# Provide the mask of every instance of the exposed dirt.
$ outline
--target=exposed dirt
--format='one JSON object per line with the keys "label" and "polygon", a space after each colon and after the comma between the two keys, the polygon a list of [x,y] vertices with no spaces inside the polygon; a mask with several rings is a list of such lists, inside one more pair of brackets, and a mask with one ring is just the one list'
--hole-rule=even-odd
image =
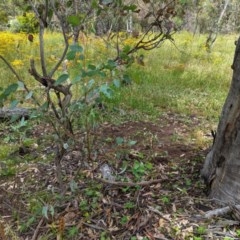
{"label": "exposed dirt", "polygon": [[[87,137],[78,133],[75,137],[79,143],[66,154],[62,162],[62,170],[65,189],[61,192],[55,176],[55,165],[43,159],[54,155],[54,144],[41,150],[32,147],[19,151],[20,159],[38,159],[19,163],[19,168],[14,176],[0,177],[0,239],[135,239],[222,239],[225,235],[238,240],[236,233],[238,223],[230,220],[219,223],[220,219],[210,220],[203,219],[204,212],[213,208],[213,204],[206,198],[205,189],[200,179],[200,170],[207,152],[206,146],[211,144],[210,128],[200,132],[202,136],[192,134],[197,129],[204,125],[203,121],[195,117],[188,118],[173,114],[164,114],[156,123],[142,122],[126,122],[120,125],[103,124],[97,128],[90,138],[91,154],[91,160],[87,159],[88,154],[86,152],[87,144],[82,144]],[[38,126],[31,133],[40,144],[42,135],[51,133],[47,126],[42,127]],[[110,168],[110,177],[104,179],[101,169],[105,166]]]}

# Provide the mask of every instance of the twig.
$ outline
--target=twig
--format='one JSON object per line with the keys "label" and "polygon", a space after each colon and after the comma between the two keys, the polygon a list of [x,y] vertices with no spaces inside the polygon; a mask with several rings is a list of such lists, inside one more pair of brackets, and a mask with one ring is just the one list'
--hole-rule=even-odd
{"label": "twig", "polygon": [[1,55],[0,56],[0,57],[5,63],[12,72],[16,77],[18,80],[19,81],[21,81],[21,79],[17,72],[15,70],[9,62]]}
{"label": "twig", "polygon": [[[106,229],[96,225],[90,224],[83,222],[82,224],[89,227],[99,230],[107,231],[106,230]],[[33,240],[33,239],[32,238],[32,240]]]}
{"label": "twig", "polygon": [[0,190],[5,192],[6,193],[7,193],[15,195],[22,195],[26,193],[27,192],[12,192],[14,191],[7,190],[2,187],[0,187]]}
{"label": "twig", "polygon": [[230,203],[229,206],[221,208],[216,208],[218,209],[211,210],[205,213],[202,217],[205,218],[209,219],[211,218],[225,215],[231,212],[240,211],[240,205],[234,205]]}
{"label": "twig", "polygon": [[134,182],[122,182],[110,181],[100,178],[95,178],[96,180],[106,184],[114,185],[115,186],[124,187],[128,186],[132,187],[137,186],[145,186],[159,183],[163,180],[161,179],[156,179],[148,181]]}
{"label": "twig", "polygon": [[168,222],[172,222],[167,218],[158,210],[150,206],[149,205],[148,209],[153,212],[157,214],[162,218]]}
{"label": "twig", "polygon": [[65,46],[61,56],[59,60],[50,72],[49,75],[49,77],[52,77],[59,67],[63,61],[67,53],[69,46],[66,30],[65,23],[61,17],[56,9],[55,4],[55,2],[51,1],[51,4],[53,8],[54,13],[57,18],[58,19],[61,26],[61,28],[64,40]]}
{"label": "twig", "polygon": [[[15,70],[9,62],[1,55],[0,54],[0,59],[4,60],[3,61],[8,67],[16,77],[19,82],[22,82],[24,89],[28,92],[26,93],[30,93],[30,91],[27,86],[23,81],[20,76]],[[33,99],[38,106],[40,106],[40,104],[33,94],[32,94],[31,98]]]}
{"label": "twig", "polygon": [[65,95],[65,96],[72,93],[70,93],[70,89],[72,85],[73,84],[70,84],[66,86],[59,84],[60,85],[55,85],[55,80],[51,78],[42,76],[38,73],[35,66],[35,62],[34,59],[30,59],[30,67],[29,72],[35,79],[37,81],[43,85],[43,86],[48,87],[57,91]]}
{"label": "twig", "polygon": [[[47,75],[46,62],[45,58],[44,41],[44,33],[46,25],[47,15],[46,16],[42,16],[45,14],[40,14],[40,13],[32,1],[29,1],[29,2],[34,13],[38,20],[39,24],[39,46],[40,56],[40,60],[42,71],[43,76],[46,77]],[[48,4],[46,1],[45,7],[48,8]],[[48,10],[46,9],[45,9],[46,11]]]}
{"label": "twig", "polygon": [[[228,205],[227,207],[220,208],[208,211],[209,212],[205,213],[204,218],[205,218],[209,219],[214,217],[217,216],[221,216],[227,214],[231,211],[231,209]],[[240,205],[239,205],[234,206],[240,210]]]}
{"label": "twig", "polygon": [[34,234],[31,240],[36,240],[39,232],[39,230],[44,220],[44,218],[41,218],[41,219],[38,224],[34,232]]}

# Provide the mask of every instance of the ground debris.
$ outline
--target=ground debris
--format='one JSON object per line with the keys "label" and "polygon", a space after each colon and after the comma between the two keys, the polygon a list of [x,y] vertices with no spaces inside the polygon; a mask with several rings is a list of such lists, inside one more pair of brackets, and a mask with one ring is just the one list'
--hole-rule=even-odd
{"label": "ground debris", "polygon": [[[54,153],[54,145],[42,147],[42,152],[39,152],[39,160],[34,154],[34,161],[27,162],[24,158],[31,157],[35,148],[29,148],[29,152],[19,159],[18,168],[14,176],[0,177],[0,212],[5,226],[8,226],[18,239],[60,239],[113,239],[172,240],[193,239],[194,235],[203,239],[219,239],[213,237],[230,236],[236,238],[238,221],[221,218],[222,222],[214,218],[208,219],[203,217],[206,212],[216,207],[206,198],[200,178],[200,171],[206,150],[190,143],[190,137],[187,135],[199,120],[194,119],[190,123],[177,115],[169,114],[162,116],[158,123],[138,122],[126,122],[121,125],[103,124],[95,133],[95,146],[91,162],[85,159],[80,140],[76,147],[67,153],[62,160],[62,169],[66,190],[61,194],[55,176],[55,165],[51,162],[47,161],[47,157]],[[32,131],[41,145],[41,132],[51,133],[50,129],[40,126]],[[105,163],[111,170],[112,179],[104,179],[101,172],[101,168]],[[8,234],[0,228],[0,234]],[[79,134],[76,139],[82,139]],[[12,153],[11,158],[15,157]]]}

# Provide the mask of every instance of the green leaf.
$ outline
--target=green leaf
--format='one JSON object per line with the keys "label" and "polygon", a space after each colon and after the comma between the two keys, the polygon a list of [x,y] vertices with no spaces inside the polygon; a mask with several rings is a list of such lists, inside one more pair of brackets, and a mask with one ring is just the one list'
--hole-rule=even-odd
{"label": "green leaf", "polygon": [[102,77],[104,78],[108,75],[103,71],[98,71],[98,74]]}
{"label": "green leaf", "polygon": [[66,151],[69,147],[68,143],[64,143],[63,146],[63,147]]}
{"label": "green leaf", "polygon": [[22,117],[20,122],[19,125],[20,128],[23,127],[27,126],[27,122],[24,117]]}
{"label": "green leaf", "polygon": [[113,81],[113,85],[117,88],[120,88],[121,84],[119,80],[118,79],[114,79]]}
{"label": "green leaf", "polygon": [[83,78],[87,76],[87,72],[83,69],[82,68],[81,74]]}
{"label": "green leaf", "polygon": [[113,3],[113,0],[102,0],[102,4],[107,5]]}
{"label": "green leaf", "polygon": [[18,84],[19,88],[24,89],[24,83],[22,81],[18,81]]}
{"label": "green leaf", "polygon": [[136,144],[137,142],[138,141],[130,140],[128,143],[129,146],[132,146]]}
{"label": "green leaf", "polygon": [[67,19],[67,22],[73,26],[76,27],[74,26],[79,26],[81,23],[81,18],[77,17],[79,16],[74,15],[70,15]]}
{"label": "green leaf", "polygon": [[127,85],[131,84],[132,81],[130,77],[128,76],[130,75],[124,74],[123,77],[123,83]]}
{"label": "green leaf", "polygon": [[76,76],[71,82],[73,84],[75,84],[81,81],[82,79],[80,75]]}
{"label": "green leaf", "polygon": [[7,97],[8,96],[13,93],[18,89],[19,85],[15,83],[10,85],[5,89],[5,90],[3,94]]}
{"label": "green leaf", "polygon": [[69,76],[68,74],[64,74],[60,75],[54,84],[55,86],[59,85],[68,80]]}
{"label": "green leaf", "polygon": [[13,100],[11,103],[10,108],[12,109],[16,107],[18,105],[19,101],[17,100]]}
{"label": "green leaf", "polygon": [[92,77],[99,74],[99,70],[91,70],[84,73],[87,75],[85,76]]}
{"label": "green leaf", "polygon": [[25,99],[26,100],[30,99],[32,97],[33,93],[31,90],[26,96]]}
{"label": "green leaf", "polygon": [[0,102],[1,102],[7,99],[8,96],[13,93],[18,89],[19,85],[16,83],[9,85],[0,96]]}
{"label": "green leaf", "polygon": [[69,51],[66,56],[67,59],[70,60],[74,60],[76,55],[76,52],[74,51]]}
{"label": "green leaf", "polygon": [[54,216],[55,210],[54,212],[54,207],[51,205],[50,204],[49,211],[52,217]]}
{"label": "green leaf", "polygon": [[74,44],[69,47],[72,51],[73,51],[82,53],[83,51],[83,47],[78,44]]}
{"label": "green leaf", "polygon": [[116,140],[117,145],[120,145],[124,143],[124,139],[121,137],[117,137]]}
{"label": "green leaf", "polygon": [[96,70],[96,66],[95,65],[89,64],[88,67],[88,69],[92,70]]}
{"label": "green leaf", "polygon": [[107,85],[109,84],[104,84],[100,86],[99,91],[104,94],[107,98],[111,98],[113,94],[113,92],[109,86]]}
{"label": "green leaf", "polygon": [[105,66],[106,69],[112,70],[116,68],[117,64],[116,62],[110,59],[111,60],[108,60],[107,64]]}
{"label": "green leaf", "polygon": [[42,214],[47,220],[48,218],[48,206],[44,206],[42,209]]}
{"label": "green leaf", "polygon": [[[74,44],[69,47],[70,49],[70,50],[67,54],[66,56],[68,60],[74,60],[76,56],[77,53],[82,53],[83,51],[83,47],[77,44]],[[81,54],[79,58],[82,56]]]}
{"label": "green leaf", "polygon": [[92,79],[87,83],[86,89],[89,90],[92,88],[95,83],[95,81],[96,80]]}
{"label": "green leaf", "polygon": [[19,116],[17,115],[12,115],[11,118],[10,123],[13,123],[17,121],[18,119],[19,121]]}

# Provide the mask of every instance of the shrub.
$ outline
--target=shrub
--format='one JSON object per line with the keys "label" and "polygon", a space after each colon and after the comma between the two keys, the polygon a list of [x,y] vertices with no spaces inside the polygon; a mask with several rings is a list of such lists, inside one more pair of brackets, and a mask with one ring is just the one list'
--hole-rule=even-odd
{"label": "shrub", "polygon": [[9,21],[10,29],[13,32],[19,32],[34,33],[38,32],[38,22],[33,13],[25,13],[24,15],[20,15],[16,17],[16,18]]}

